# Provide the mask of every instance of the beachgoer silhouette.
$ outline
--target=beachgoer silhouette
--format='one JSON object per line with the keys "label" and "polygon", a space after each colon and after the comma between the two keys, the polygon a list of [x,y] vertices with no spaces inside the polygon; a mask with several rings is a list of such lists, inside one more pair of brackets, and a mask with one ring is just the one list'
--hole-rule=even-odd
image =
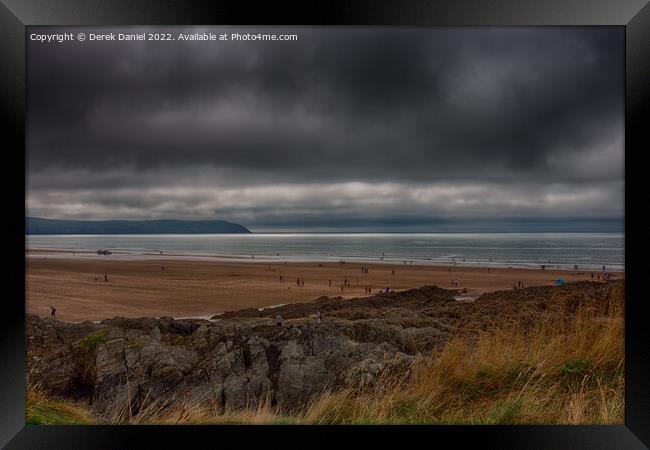
{"label": "beachgoer silhouette", "polygon": [[104,277],[105,282],[109,281],[108,280],[107,274],[105,274]]}
{"label": "beachgoer silhouette", "polygon": [[330,280],[328,280],[329,284],[330,288],[332,284],[331,278]]}
{"label": "beachgoer silhouette", "polygon": [[51,318],[55,318],[56,310],[57,309],[52,306],[50,306],[50,310]]}
{"label": "beachgoer silhouette", "polygon": [[280,327],[282,326],[284,318],[279,314],[277,316],[276,314],[275,321],[276,325]]}
{"label": "beachgoer silhouette", "polygon": [[316,314],[316,316],[318,323],[321,323],[323,319],[322,316],[321,312],[319,311],[317,311]]}

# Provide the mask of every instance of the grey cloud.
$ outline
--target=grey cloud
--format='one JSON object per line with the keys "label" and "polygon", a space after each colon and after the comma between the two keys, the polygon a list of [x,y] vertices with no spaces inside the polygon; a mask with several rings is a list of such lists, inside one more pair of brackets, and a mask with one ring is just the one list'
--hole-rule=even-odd
{"label": "grey cloud", "polygon": [[[72,216],[83,214],[134,216],[196,216],[223,213],[247,215],[232,205],[215,203],[216,193],[250,188],[270,191],[287,185],[303,192],[313,208],[302,214],[351,213],[381,214],[364,208],[373,197],[347,198],[334,189],[329,195],[346,204],[335,208],[317,196],[309,197],[309,186],[339,186],[355,182],[377,187],[389,183],[401,196],[418,187],[480,186],[499,201],[490,207],[509,214],[621,215],[622,207],[623,153],[623,31],[615,28],[510,28],[506,29],[302,28],[282,27],[275,32],[297,32],[298,42],[93,43],[46,46],[28,43],[28,206],[36,212]],[[380,206],[400,217],[418,214],[464,214],[467,209],[486,215],[469,191],[458,191],[460,202],[454,207],[443,206],[433,197],[427,204],[389,195],[394,203]],[[249,220],[262,221],[275,211],[299,217],[298,205],[287,202],[289,209],[260,207],[260,201],[247,204]],[[566,203],[545,201],[534,202],[535,197],[555,191],[558,185],[565,191]],[[523,191],[531,198],[527,204],[513,201]],[[284,205],[291,191],[272,201]],[[75,201],[86,206],[76,211]],[[161,188],[169,198],[160,198]]]}

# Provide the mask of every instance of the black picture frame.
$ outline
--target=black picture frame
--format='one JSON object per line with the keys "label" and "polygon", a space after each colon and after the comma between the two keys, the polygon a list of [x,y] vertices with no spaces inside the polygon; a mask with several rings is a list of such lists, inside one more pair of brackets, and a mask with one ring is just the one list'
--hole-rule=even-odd
{"label": "black picture frame", "polygon": [[[2,302],[0,394],[0,445],[9,449],[26,448],[127,448],[139,446],[169,448],[192,445],[202,439],[212,447],[225,445],[225,438],[248,444],[254,436],[281,445],[311,446],[340,445],[352,434],[361,434],[365,446],[377,443],[436,445],[444,441],[463,446],[469,444],[491,448],[518,448],[625,449],[646,448],[650,442],[650,353],[646,348],[649,339],[640,274],[644,269],[640,246],[642,219],[633,220],[632,197],[637,201],[637,217],[643,199],[640,195],[641,157],[650,147],[646,118],[650,102],[650,7],[646,0],[552,0],[535,2],[528,0],[439,0],[396,2],[385,0],[306,2],[299,4],[269,2],[253,5],[245,2],[152,0],[0,0],[0,108],[3,126],[3,156],[12,158],[4,169],[14,175],[4,189],[6,240],[13,245],[7,248],[10,275],[4,282],[12,287]],[[384,426],[361,427],[323,426],[262,427],[228,426],[25,426],[25,406],[24,263],[24,221],[25,203],[16,185],[25,173],[25,27],[32,25],[255,25],[268,24],[293,25],[502,26],[620,26],[626,29],[625,96],[625,259],[626,272],[625,426]]]}

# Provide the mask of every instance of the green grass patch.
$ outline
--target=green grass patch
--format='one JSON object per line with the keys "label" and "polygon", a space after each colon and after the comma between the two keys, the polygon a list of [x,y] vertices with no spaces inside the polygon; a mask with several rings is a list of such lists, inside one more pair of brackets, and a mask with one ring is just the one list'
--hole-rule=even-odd
{"label": "green grass patch", "polygon": [[519,396],[513,400],[499,401],[488,411],[487,418],[487,423],[503,425],[516,423],[517,415],[522,408],[523,404],[523,397]]}
{"label": "green grass patch", "polygon": [[40,392],[29,390],[27,394],[26,403],[26,424],[31,425],[86,425],[96,423],[91,414],[84,408],[72,402],[49,397]]}
{"label": "green grass patch", "polygon": [[107,341],[107,331],[103,330],[98,332],[91,334],[83,338],[77,342],[77,346],[83,350],[88,353],[94,352],[98,345],[99,345]]}
{"label": "green grass patch", "polygon": [[561,370],[561,374],[566,376],[579,375],[585,375],[589,370],[591,366],[591,362],[587,359],[577,359],[573,360],[566,361]]}

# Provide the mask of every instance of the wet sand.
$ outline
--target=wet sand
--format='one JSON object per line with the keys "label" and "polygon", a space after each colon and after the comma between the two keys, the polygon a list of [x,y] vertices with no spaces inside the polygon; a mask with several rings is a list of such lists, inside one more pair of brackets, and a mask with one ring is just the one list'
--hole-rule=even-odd
{"label": "wet sand", "polygon": [[[558,277],[563,277],[566,282],[591,279],[590,271],[578,272],[554,270],[497,268],[473,267],[454,266],[450,274],[448,267],[406,265],[316,262],[284,263],[172,260],[161,259],[123,260],[104,258],[48,258],[42,255],[26,257],[26,311],[46,317],[52,304],[57,310],[56,318],[65,321],[99,320],[116,316],[135,317],[204,317],[227,311],[250,307],[267,307],[280,304],[311,301],[321,296],[341,296],[346,298],[364,296],[364,286],[371,285],[373,294],[381,289],[401,290],[429,285],[450,288],[453,278],[460,282],[459,289],[468,288],[467,292],[458,295],[466,301],[488,291],[509,289],[520,280],[526,286],[553,284]],[[304,278],[304,286],[297,286],[296,278]],[[361,266],[369,267],[368,273],[362,273]],[[347,277],[349,284],[341,289]],[[104,274],[108,275],[108,282],[104,282]],[[624,276],[618,272],[616,278]]]}

